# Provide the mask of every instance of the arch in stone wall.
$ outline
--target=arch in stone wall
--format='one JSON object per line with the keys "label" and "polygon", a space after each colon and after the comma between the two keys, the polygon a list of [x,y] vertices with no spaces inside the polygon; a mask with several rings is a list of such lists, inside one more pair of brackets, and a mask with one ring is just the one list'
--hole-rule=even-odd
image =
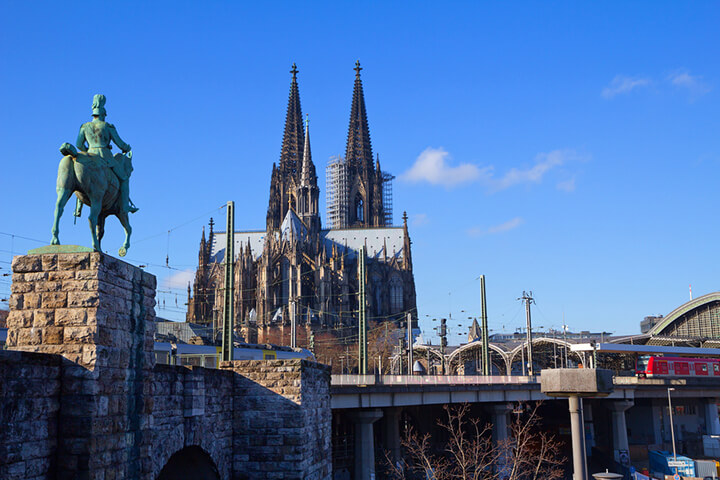
{"label": "arch in stone wall", "polygon": [[195,480],[219,480],[221,478],[216,465],[211,456],[204,450],[197,446],[189,446],[178,451],[173,454],[163,468],[157,478],[157,480],[183,480],[191,478]]}

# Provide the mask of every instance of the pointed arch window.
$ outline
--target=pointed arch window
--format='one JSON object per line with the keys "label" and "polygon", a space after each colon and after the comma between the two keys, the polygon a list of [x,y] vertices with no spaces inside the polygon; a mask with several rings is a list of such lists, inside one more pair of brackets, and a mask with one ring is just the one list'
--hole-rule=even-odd
{"label": "pointed arch window", "polygon": [[364,222],[364,201],[362,197],[358,194],[356,197],[355,201],[355,205],[356,221],[359,222]]}
{"label": "pointed arch window", "polygon": [[374,313],[377,317],[382,315],[382,281],[379,275],[373,275],[371,284],[374,291],[373,300],[374,298]]}
{"label": "pointed arch window", "polygon": [[403,283],[401,278],[397,274],[391,278],[389,287],[390,299],[390,307],[391,313],[396,313],[400,312],[403,308]]}
{"label": "pointed arch window", "polygon": [[290,282],[290,263],[287,258],[283,258],[281,262],[281,293],[280,304],[284,305],[288,303],[289,296]]}

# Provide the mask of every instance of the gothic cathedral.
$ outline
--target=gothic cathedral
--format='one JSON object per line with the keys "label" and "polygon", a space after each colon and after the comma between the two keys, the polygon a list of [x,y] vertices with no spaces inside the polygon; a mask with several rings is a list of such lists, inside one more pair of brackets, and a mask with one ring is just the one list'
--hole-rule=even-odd
{"label": "gothic cathedral", "polygon": [[[234,231],[235,253],[235,330],[247,343],[268,343],[290,345],[290,318],[296,319],[297,346],[312,346],[312,338],[321,333],[339,338],[357,335],[358,303],[358,256],[363,245],[366,257],[366,310],[368,320],[375,323],[392,322],[396,324],[410,313],[416,325],[416,299],[407,216],[403,215],[403,227],[392,227],[392,175],[381,170],[379,160],[373,158],[359,62],[355,66],[355,79],[345,157],[335,159],[327,166],[327,219],[330,228],[322,229],[318,206],[320,193],[315,166],[311,155],[309,125],[303,122],[296,68],[294,64],[279,164],[272,166],[266,231]],[[211,218],[208,238],[203,227],[198,263],[192,292],[189,287],[187,321],[219,328],[222,323],[223,301],[223,265],[227,232],[216,232]]]}

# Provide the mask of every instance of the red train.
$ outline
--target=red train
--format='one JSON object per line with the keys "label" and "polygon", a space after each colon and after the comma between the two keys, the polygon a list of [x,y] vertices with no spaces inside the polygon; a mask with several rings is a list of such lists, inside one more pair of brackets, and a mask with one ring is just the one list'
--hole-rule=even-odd
{"label": "red train", "polygon": [[658,356],[642,356],[637,359],[636,372],[637,376],[642,377],[720,377],[720,359],[678,357]]}

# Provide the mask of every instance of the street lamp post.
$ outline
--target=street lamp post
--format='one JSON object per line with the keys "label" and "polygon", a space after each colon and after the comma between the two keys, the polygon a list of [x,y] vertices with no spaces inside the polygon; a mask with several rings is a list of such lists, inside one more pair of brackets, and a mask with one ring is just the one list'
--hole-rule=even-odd
{"label": "street lamp post", "polygon": [[[670,387],[667,389],[668,393],[669,417],[670,422],[671,436],[673,452],[673,459],[676,463],[677,459],[675,441],[673,421],[673,416],[671,398],[670,392],[675,390],[675,388]],[[677,467],[675,467],[675,473],[677,473]]]}

